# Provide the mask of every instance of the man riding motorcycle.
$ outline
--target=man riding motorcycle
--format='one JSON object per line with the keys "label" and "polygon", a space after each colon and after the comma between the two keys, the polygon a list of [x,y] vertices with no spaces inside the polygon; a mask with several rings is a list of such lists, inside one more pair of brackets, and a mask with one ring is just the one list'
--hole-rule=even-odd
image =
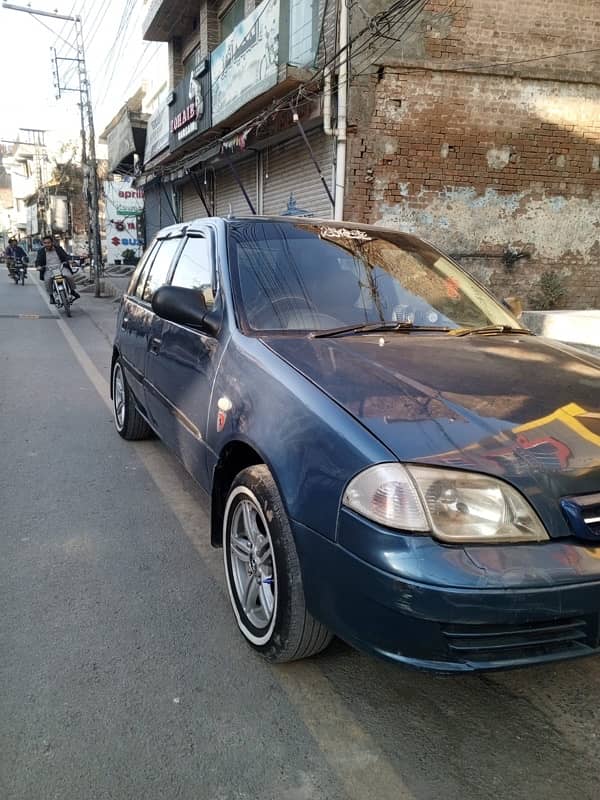
{"label": "man riding motorcycle", "polygon": [[7,267],[9,272],[12,276],[13,269],[16,261],[21,260],[27,266],[28,260],[26,252],[18,243],[17,239],[14,237],[10,237],[7,247],[4,254],[7,261]]}
{"label": "man riding motorcycle", "polygon": [[63,273],[65,280],[74,299],[80,298],[80,294],[76,290],[75,283],[72,277],[72,271],[69,265],[69,258],[67,254],[59,245],[55,244],[51,236],[46,236],[42,238],[43,246],[38,250],[36,258],[36,266],[39,270],[40,274],[40,279],[44,281],[51,305],[55,302],[52,293],[52,272],[46,279],[45,275],[48,267],[60,267],[65,264]]}

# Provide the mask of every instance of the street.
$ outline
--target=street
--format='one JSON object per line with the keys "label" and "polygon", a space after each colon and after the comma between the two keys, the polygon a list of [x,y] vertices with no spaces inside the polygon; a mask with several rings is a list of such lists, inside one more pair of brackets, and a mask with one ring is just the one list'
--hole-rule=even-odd
{"label": "street", "polygon": [[464,677],[435,677],[373,660],[337,641],[319,658],[282,666],[270,666],[253,654],[238,633],[226,593],[220,550],[211,550],[201,495],[187,474],[158,440],[129,444],[116,435],[111,416],[107,385],[116,302],[84,293],[68,321],[49,306],[34,269],[24,287],[13,284],[0,266],[0,442],[3,472],[0,487],[0,794],[1,800],[242,800],[402,800],[597,797],[600,658],[517,671]]}

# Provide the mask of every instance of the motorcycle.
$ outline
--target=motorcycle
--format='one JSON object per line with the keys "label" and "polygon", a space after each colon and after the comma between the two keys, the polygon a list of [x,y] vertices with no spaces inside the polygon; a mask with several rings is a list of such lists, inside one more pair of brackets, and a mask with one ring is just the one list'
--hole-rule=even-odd
{"label": "motorcycle", "polygon": [[54,299],[55,304],[58,309],[62,310],[66,313],[67,317],[71,317],[71,305],[74,299],[72,298],[69,286],[63,274],[63,269],[65,266],[69,267],[69,264],[61,264],[60,266],[50,267],[46,268],[50,271],[51,285],[51,294]]}
{"label": "motorcycle", "polygon": [[8,259],[7,265],[10,277],[12,277],[16,284],[24,285],[27,274],[27,265],[22,259],[19,258],[15,259]]}

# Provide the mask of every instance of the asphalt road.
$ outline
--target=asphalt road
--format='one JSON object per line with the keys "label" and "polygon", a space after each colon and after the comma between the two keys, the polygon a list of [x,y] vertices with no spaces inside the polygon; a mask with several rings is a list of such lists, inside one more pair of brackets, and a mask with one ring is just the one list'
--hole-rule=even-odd
{"label": "asphalt road", "polygon": [[275,668],[260,661],[238,635],[226,598],[219,551],[210,550],[200,494],[160,442],[125,443],[114,432],[106,396],[114,302],[85,296],[75,305],[72,320],[59,320],[44,300],[33,277],[24,288],[15,286],[0,269],[0,800],[358,800],[429,800],[598,798],[600,658],[495,675],[439,678],[378,662],[336,642],[318,659]]}

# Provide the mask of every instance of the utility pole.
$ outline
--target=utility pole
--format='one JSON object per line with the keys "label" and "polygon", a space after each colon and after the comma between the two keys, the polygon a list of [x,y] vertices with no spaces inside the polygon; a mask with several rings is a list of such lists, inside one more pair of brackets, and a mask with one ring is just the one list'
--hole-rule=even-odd
{"label": "utility pole", "polygon": [[[70,59],[58,58],[54,49],[55,81],[59,99],[62,91],[75,91],[79,93],[82,128],[82,162],[84,174],[84,188],[88,202],[89,228],[89,243],[94,264],[95,280],[95,296],[100,297],[101,249],[99,214],[99,198],[100,194],[95,146],[95,135],[90,86],[86,67],[82,21],[80,16],[66,15],[13,5],[3,2],[3,8],[24,12],[34,16],[42,16],[74,23],[76,44],[67,43],[76,53],[76,57]],[[78,88],[74,89],[60,86],[58,61],[76,61],[78,65]]]}

